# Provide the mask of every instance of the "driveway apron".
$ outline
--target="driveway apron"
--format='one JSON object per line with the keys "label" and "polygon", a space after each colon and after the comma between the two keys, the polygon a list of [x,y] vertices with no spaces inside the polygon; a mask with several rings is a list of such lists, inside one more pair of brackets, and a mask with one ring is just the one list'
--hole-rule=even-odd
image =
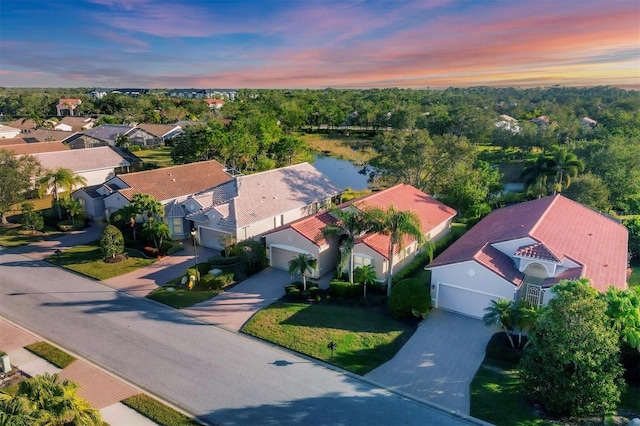
{"label": "driveway apron", "polygon": [[485,355],[486,346],[494,331],[484,325],[481,320],[437,309],[433,309],[428,317],[393,359],[369,373],[365,377],[390,388],[440,405],[467,415],[470,411],[470,384]]}

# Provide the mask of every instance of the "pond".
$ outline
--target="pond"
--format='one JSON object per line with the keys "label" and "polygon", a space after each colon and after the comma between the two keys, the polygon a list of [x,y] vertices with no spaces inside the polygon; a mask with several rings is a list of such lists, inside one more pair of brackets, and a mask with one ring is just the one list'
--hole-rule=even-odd
{"label": "pond", "polygon": [[349,161],[321,155],[316,155],[313,165],[335,183],[342,188],[350,188],[354,190],[362,190],[368,188],[368,175],[360,173],[364,166],[357,166]]}

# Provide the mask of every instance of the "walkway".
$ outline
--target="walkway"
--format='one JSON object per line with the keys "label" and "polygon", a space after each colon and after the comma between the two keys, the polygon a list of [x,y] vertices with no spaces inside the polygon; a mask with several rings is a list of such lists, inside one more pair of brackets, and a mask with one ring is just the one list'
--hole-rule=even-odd
{"label": "walkway", "polygon": [[119,401],[142,392],[111,374],[81,359],[75,361],[62,370],[23,348],[28,345],[42,340],[33,334],[7,321],[0,317],[0,349],[8,354],[11,364],[32,377],[43,373],[58,374],[61,381],[70,380],[79,384],[78,395],[88,400],[92,406],[100,410],[104,420],[108,423],[115,426],[146,426],[157,424],[124,405]]}
{"label": "walkway", "polygon": [[470,413],[470,384],[484,358],[486,346],[491,336],[495,331],[488,327],[480,320],[446,311],[434,309],[407,343],[401,349],[392,360],[370,372],[365,377],[390,388],[440,405],[467,415]]}

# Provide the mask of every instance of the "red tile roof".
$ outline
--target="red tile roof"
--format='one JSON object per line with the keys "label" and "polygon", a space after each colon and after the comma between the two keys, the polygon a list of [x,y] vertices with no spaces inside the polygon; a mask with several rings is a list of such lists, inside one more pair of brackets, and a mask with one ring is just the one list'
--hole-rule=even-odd
{"label": "red tile roof", "polygon": [[30,155],[40,153],[63,151],[71,150],[68,146],[60,142],[55,141],[55,142],[22,143],[12,145],[2,146],[1,148],[12,152],[17,155]]}
{"label": "red tile roof", "polygon": [[[340,209],[352,205],[359,207],[376,207],[385,209],[392,205],[399,211],[411,211],[417,214],[421,221],[423,233],[426,234],[446,220],[450,219],[457,214],[455,210],[443,204],[426,194],[409,185],[401,184],[387,189],[338,206]],[[327,212],[323,212],[312,216],[304,218],[270,232],[290,227],[294,229],[304,237],[320,246],[328,242],[322,237],[321,229],[329,223],[335,223],[336,219]],[[389,237],[381,234],[367,234],[356,242],[366,244],[386,258],[388,253]],[[406,237],[405,246],[412,240]]]}
{"label": "red tile roof", "polygon": [[[582,265],[584,273],[598,290],[603,291],[611,284],[619,288],[626,288],[628,237],[626,228],[614,220],[560,195],[535,200],[496,210],[483,219],[433,261],[428,267],[434,267],[471,260],[481,259],[480,253],[485,245],[500,242],[529,237],[543,244],[551,254],[561,260],[567,258]],[[499,264],[487,266],[496,273],[504,274]],[[575,276],[575,270],[569,274]]]}
{"label": "red tile roof", "polygon": [[232,176],[225,171],[225,166],[214,160],[206,161],[152,170],[119,175],[117,177],[127,184],[129,188],[118,191],[129,200],[137,193],[145,193],[154,196],[157,200],[161,201],[197,193],[232,180]]}
{"label": "red tile roof", "polygon": [[540,243],[536,243],[518,248],[514,254],[515,256],[519,256],[532,258],[546,260],[554,262],[561,262],[544,244]]}

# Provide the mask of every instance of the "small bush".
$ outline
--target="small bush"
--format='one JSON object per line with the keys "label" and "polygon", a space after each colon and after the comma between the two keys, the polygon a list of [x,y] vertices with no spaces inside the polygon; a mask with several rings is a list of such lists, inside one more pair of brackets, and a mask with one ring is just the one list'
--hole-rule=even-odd
{"label": "small bush", "polygon": [[183,250],[183,246],[179,243],[174,243],[176,244],[172,244],[172,246],[167,250],[167,254],[170,255],[180,251]]}
{"label": "small bush", "polygon": [[219,280],[215,278],[218,278],[211,275],[207,274],[202,276],[199,282],[198,286],[203,289],[221,290],[222,288],[222,284],[220,280]]}
{"label": "small bush", "polygon": [[297,289],[297,286],[293,284],[292,284],[285,286],[285,294],[288,296],[291,290]]}
{"label": "small bush", "polygon": [[234,282],[234,273],[232,272],[225,272],[215,278],[221,283],[222,288],[226,287]]}
{"label": "small bush", "polygon": [[158,257],[160,253],[159,249],[149,246],[145,246],[143,250],[146,255],[150,257]]}
{"label": "small bush", "polygon": [[363,296],[363,291],[362,284],[358,283],[350,284],[349,282],[343,281],[334,280],[330,282],[329,292],[332,295],[339,298],[357,298]]}
{"label": "small bush", "polygon": [[266,265],[266,252],[264,247],[260,242],[253,240],[246,240],[237,244],[235,248],[239,257],[245,261],[247,266],[247,273],[251,275],[263,269]]}
{"label": "small bush", "polygon": [[299,300],[301,297],[301,290],[297,289],[298,288],[294,288],[289,291],[288,296],[290,300]]}
{"label": "small bush", "polygon": [[67,221],[61,221],[63,222],[58,222],[57,226],[60,231],[64,232],[68,232],[73,230],[73,226]]}
{"label": "small bush", "polygon": [[429,288],[421,281],[413,279],[406,279],[399,282],[394,287],[389,300],[389,306],[392,314],[397,317],[410,316],[420,316],[426,314],[430,308],[430,297]]}
{"label": "small bush", "polygon": [[173,243],[170,241],[163,241],[160,247],[159,251],[162,253],[168,253],[171,248],[173,248]]}

